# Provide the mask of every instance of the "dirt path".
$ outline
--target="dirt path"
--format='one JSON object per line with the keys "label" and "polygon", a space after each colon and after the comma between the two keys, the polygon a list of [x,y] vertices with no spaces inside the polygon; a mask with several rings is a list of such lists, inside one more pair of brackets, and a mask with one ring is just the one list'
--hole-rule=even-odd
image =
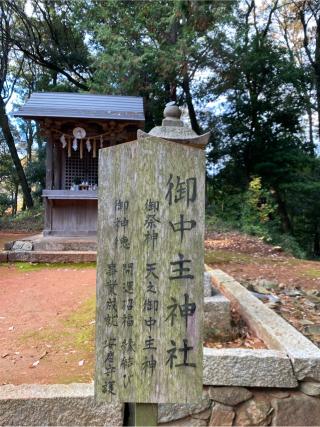
{"label": "dirt path", "polygon": [[[93,377],[94,355],[95,281],[95,266],[67,265],[54,266],[22,264],[0,264],[0,384],[51,383],[90,382]],[[320,336],[317,332],[320,327],[320,262],[303,261],[284,254],[257,239],[235,233],[219,234],[215,233],[207,236],[205,244],[206,248],[206,262],[215,268],[219,268],[230,274],[247,287],[256,281],[262,279],[274,281],[276,286],[269,292],[281,301],[275,308],[277,312],[312,339],[316,343],[320,344]],[[311,335],[306,328],[315,329]]]}
{"label": "dirt path", "polygon": [[205,243],[206,253],[206,262],[215,268],[219,268],[232,275],[239,281],[251,280],[263,278],[270,280],[275,280],[286,285],[287,287],[309,289],[320,289],[320,261],[306,261],[297,259],[289,255],[279,251],[271,246],[263,243],[258,238],[242,235],[238,233],[212,233],[207,235]]}
{"label": "dirt path", "polygon": [[17,384],[34,382],[41,383],[69,382],[73,380],[81,381],[90,381],[92,374],[92,344],[94,321],[95,269],[68,266],[60,268],[48,268],[31,267],[27,264],[15,265],[1,264],[0,270],[0,384],[9,383]]}

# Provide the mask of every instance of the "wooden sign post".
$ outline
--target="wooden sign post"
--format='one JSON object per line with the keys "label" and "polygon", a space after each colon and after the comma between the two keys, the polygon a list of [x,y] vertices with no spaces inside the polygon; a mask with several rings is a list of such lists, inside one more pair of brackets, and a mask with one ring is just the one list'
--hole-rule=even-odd
{"label": "wooden sign post", "polygon": [[97,399],[110,402],[116,401],[140,403],[183,403],[200,401],[202,394],[202,346],[203,281],[204,193],[204,180],[205,158],[204,151],[151,136],[100,151],[99,166],[99,199],[98,232],[96,345],[96,361],[95,392]]}

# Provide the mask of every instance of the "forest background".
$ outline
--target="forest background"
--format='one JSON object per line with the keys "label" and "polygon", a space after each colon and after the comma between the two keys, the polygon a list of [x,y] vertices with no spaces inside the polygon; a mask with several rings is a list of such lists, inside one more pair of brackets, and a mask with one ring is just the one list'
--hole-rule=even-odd
{"label": "forest background", "polygon": [[[33,91],[84,92],[142,96],[144,101],[147,131],[160,123],[165,102],[174,101],[185,108],[190,125],[197,134],[210,130],[212,134],[207,151],[207,226],[222,230],[237,229],[260,237],[268,242],[279,245],[300,257],[320,257],[320,6],[319,0],[209,0],[140,1],[120,0],[0,0],[0,227],[7,228],[28,217],[34,222],[41,219],[41,192],[44,187],[45,166],[44,162],[45,142],[35,123],[11,118],[10,112],[25,101]],[[19,196],[23,202],[18,209]]]}

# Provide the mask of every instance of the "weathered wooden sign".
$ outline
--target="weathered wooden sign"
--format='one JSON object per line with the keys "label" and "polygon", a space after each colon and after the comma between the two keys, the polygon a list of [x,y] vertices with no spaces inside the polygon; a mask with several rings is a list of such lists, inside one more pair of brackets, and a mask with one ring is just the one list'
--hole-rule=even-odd
{"label": "weathered wooden sign", "polygon": [[196,402],[202,394],[202,325],[203,283],[204,181],[205,159],[203,151],[152,137],[142,139],[101,150],[99,161],[99,195],[97,285],[96,348],[96,368],[95,385],[96,397],[101,400],[113,401],[155,403]]}

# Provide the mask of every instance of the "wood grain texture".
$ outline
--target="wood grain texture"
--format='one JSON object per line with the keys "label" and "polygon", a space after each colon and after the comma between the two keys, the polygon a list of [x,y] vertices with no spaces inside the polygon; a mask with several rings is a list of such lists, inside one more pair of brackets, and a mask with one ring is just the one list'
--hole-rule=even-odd
{"label": "wood grain texture", "polygon": [[[75,236],[88,235],[92,235],[96,234],[97,228],[97,200],[91,197],[92,195],[87,194],[83,196],[78,195],[79,197],[71,197],[73,196],[78,196],[70,193],[88,193],[84,191],[73,192],[71,191],[48,191],[44,190],[45,216],[45,235]],[[66,194],[59,195],[59,193],[67,193],[71,196],[69,198]],[[55,195],[50,196],[50,193],[58,193]]]}
{"label": "wood grain texture", "polygon": [[62,150],[60,141],[55,141],[53,148],[53,171],[54,189],[59,190],[61,189],[61,152]]}
{"label": "wood grain texture", "polygon": [[46,189],[47,189],[51,190],[53,185],[53,142],[52,135],[50,132],[46,143]]}
{"label": "wood grain texture", "polygon": [[[182,403],[198,401],[202,394],[202,340],[203,286],[204,184],[205,158],[203,151],[151,137],[101,150],[99,156],[98,236],[97,277],[96,360],[95,393],[98,400],[148,403]],[[154,248],[146,237],[152,230],[158,235]],[[159,202],[159,210],[147,210],[146,201]],[[132,280],[122,267],[133,263]],[[123,248],[119,240],[124,237],[128,238],[129,248]],[[150,318],[157,319],[154,326],[147,325],[145,320]],[[182,240],[179,224],[182,218],[185,230]],[[190,316],[184,316],[187,301]],[[121,205],[115,201],[123,201],[123,210],[115,209]],[[128,219],[128,226],[121,225],[121,220]],[[132,315],[133,325],[128,322],[128,315]],[[179,278],[180,274],[193,277]],[[157,362],[152,371],[152,360]],[[153,213],[154,225],[150,225],[152,218]]]}
{"label": "wood grain texture", "polygon": [[145,426],[158,426],[158,405],[156,404],[131,403],[128,407],[129,411],[129,416],[128,425],[131,426],[136,426],[136,427],[140,426],[144,427]]}

